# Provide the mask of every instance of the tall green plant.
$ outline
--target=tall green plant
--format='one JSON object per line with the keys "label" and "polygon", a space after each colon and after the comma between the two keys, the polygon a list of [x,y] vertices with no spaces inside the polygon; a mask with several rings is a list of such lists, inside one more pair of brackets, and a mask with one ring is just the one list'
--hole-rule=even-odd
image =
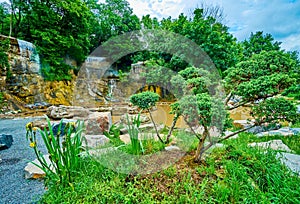
{"label": "tall green plant", "polygon": [[132,150],[134,154],[138,155],[145,152],[144,151],[144,150],[142,142],[140,141],[138,135],[139,137],[139,128],[141,123],[140,118],[140,114],[139,112],[138,116],[133,118],[132,121],[130,121],[128,115],[126,115],[127,123],[126,130],[127,128],[130,137],[131,145]]}
{"label": "tall green plant", "polygon": [[[46,128],[43,130],[38,129],[40,128],[33,127],[33,123],[29,122],[26,126],[26,139],[30,142],[30,146],[34,151],[40,164],[33,163],[40,168],[45,172],[48,179],[52,184],[72,185],[72,175],[78,170],[79,166],[79,155],[82,149],[82,140],[83,122],[79,121],[77,123],[73,122],[67,123],[64,130],[62,130],[63,126],[62,120],[59,125],[58,131],[55,135],[54,133],[49,119],[47,118],[49,132]],[[41,152],[38,147],[36,135],[38,130],[41,135],[43,142],[47,150],[49,157],[50,163],[46,161],[45,156]],[[60,136],[61,132],[65,132],[63,137]]]}

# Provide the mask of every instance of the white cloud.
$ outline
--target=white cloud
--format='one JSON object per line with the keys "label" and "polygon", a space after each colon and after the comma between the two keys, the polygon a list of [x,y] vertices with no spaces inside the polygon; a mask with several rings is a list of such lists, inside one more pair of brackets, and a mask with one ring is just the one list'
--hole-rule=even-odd
{"label": "white cloud", "polygon": [[[219,5],[223,8],[226,19],[225,23],[230,28],[230,32],[239,40],[243,40],[249,37],[251,32],[261,31],[272,34],[277,41],[282,41],[285,49],[290,50],[298,49],[300,52],[300,43],[298,39],[300,36],[300,0],[243,0],[238,1],[234,0],[212,0],[210,1],[206,1],[207,4]],[[189,10],[194,8],[201,4],[202,0],[128,0],[134,11],[140,18],[143,15],[149,14],[153,17],[157,17],[159,18],[171,16],[175,19],[182,12],[187,13]]]}

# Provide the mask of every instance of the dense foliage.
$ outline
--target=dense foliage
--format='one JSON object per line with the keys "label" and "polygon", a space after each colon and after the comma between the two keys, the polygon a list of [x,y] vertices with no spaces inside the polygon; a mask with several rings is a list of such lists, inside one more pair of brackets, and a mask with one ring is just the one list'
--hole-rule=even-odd
{"label": "dense foliage", "polygon": [[[167,18],[160,21],[156,18],[152,19],[149,15],[143,16],[141,20],[133,13],[127,1],[123,0],[108,0],[104,3],[100,3],[94,0],[83,1],[81,0],[72,1],[68,0],[66,1],[12,1],[8,4],[3,2],[0,6],[1,24],[1,34],[23,39],[33,43],[37,46],[42,59],[44,76],[50,80],[59,79],[57,80],[70,79],[70,70],[75,68],[66,63],[64,59],[69,58],[74,60],[80,65],[89,53],[111,37],[131,31],[142,29],[159,29],[171,32],[175,32],[192,40],[200,46],[212,59],[218,69],[223,71],[237,63],[240,58],[241,51],[241,47],[233,36],[229,32],[227,27],[211,16],[207,15],[207,9],[196,8],[191,17],[186,16],[182,14],[176,19]],[[132,53],[115,63],[125,70],[133,62],[150,59],[162,59],[165,66],[177,71],[184,69],[188,64],[178,56],[173,55],[157,51],[149,52]]]}
{"label": "dense foliage", "polygon": [[11,74],[10,69],[10,65],[8,59],[8,53],[7,55],[9,48],[9,43],[10,43],[9,39],[4,39],[6,40],[1,40],[0,43],[0,70],[3,74],[4,73],[6,72],[6,76],[9,78]]}
{"label": "dense foliage", "polygon": [[[90,53],[94,49],[102,42],[115,35],[139,28],[139,19],[133,14],[126,1],[120,0],[107,0],[106,4],[91,0],[86,1],[78,0],[74,1],[69,0],[65,1],[10,1],[10,4],[2,3],[0,6],[1,26],[1,33],[10,36],[23,39],[33,43],[37,46],[42,62],[42,73],[47,80],[70,80],[72,76],[72,68],[76,74],[76,70]],[[73,60],[77,63],[71,65],[66,61],[69,59]]]}

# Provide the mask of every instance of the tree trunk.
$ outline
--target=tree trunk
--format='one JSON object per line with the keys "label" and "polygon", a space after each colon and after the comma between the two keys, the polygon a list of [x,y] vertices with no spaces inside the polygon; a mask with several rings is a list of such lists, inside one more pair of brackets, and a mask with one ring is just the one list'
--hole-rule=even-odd
{"label": "tree trunk", "polygon": [[12,31],[12,13],[10,19],[10,24],[9,37],[11,37]]}
{"label": "tree trunk", "polygon": [[150,117],[151,120],[154,126],[157,136],[162,143],[164,144],[164,142],[161,138],[158,132],[156,125],[154,121],[151,113],[149,109],[148,110]]}
{"label": "tree trunk", "polygon": [[204,126],[204,132],[202,136],[199,141],[196,152],[194,160],[196,161],[194,162],[200,162],[203,152],[204,154],[203,148],[204,150],[204,143],[209,133],[207,128],[208,127]]}
{"label": "tree trunk", "polygon": [[170,128],[167,136],[165,144],[169,143],[170,138],[173,131],[175,127],[177,121],[179,117],[176,113],[175,115]]}

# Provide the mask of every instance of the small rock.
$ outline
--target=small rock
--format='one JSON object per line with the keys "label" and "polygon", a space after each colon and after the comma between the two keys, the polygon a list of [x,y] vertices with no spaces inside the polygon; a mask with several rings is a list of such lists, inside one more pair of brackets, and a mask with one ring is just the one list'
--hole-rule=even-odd
{"label": "small rock", "polygon": [[[138,114],[124,114],[126,115],[122,115],[120,119],[120,121],[124,124],[128,124],[127,117],[128,115],[129,122],[133,121],[134,118],[137,118]],[[149,122],[150,120],[150,118],[148,116],[144,115],[140,115],[140,118],[139,119],[142,124],[145,123]]]}
{"label": "small rock", "polygon": [[273,136],[274,135],[289,136],[295,135],[295,132],[297,132],[297,128],[291,129],[293,128],[281,128],[277,130],[274,130],[263,132],[256,134],[257,137],[261,137],[269,135]]}
{"label": "small rock", "polygon": [[12,144],[13,140],[13,139],[12,135],[8,135],[2,134],[0,136],[0,150],[2,150],[10,148]]}
{"label": "small rock", "polygon": [[291,131],[296,135],[296,134],[300,134],[300,128],[290,128]]}
{"label": "small rock", "polygon": [[[36,163],[37,165],[41,165],[37,158],[33,161],[28,163],[24,169],[25,171],[25,178],[28,179],[39,179],[45,177],[45,172],[34,164],[32,163]],[[48,165],[52,163],[51,162],[49,158],[49,155],[45,155],[44,157]],[[52,170],[54,169],[53,167]]]}
{"label": "small rock", "polygon": [[[154,131],[155,131],[153,123],[145,123],[147,124],[142,124],[139,128],[139,130],[144,132],[146,131],[148,132],[153,130]],[[128,132],[127,128],[126,127],[121,129],[120,130],[121,134],[127,134]],[[157,125],[157,127],[158,131],[162,130],[164,127],[163,123],[162,125]]]}
{"label": "small rock", "polygon": [[165,147],[165,150],[168,151],[180,151],[181,150],[178,146],[172,145],[170,146]]}
{"label": "small rock", "polygon": [[85,135],[84,137],[85,139],[83,141],[83,146],[87,146],[89,148],[94,148],[105,145],[105,144],[109,143],[110,139],[108,138],[104,135]]}
{"label": "small rock", "polygon": [[131,140],[130,139],[130,135],[128,134],[122,134],[124,135],[120,135],[120,140],[124,142],[126,144],[130,144]]}
{"label": "small rock", "polygon": [[[226,137],[227,136],[233,134],[234,132],[226,130],[224,133]],[[228,138],[230,139],[237,139],[238,138],[238,134],[235,135],[231,137]]]}
{"label": "small rock", "polygon": [[253,122],[246,120],[234,120],[233,123],[234,126],[238,128],[246,128],[254,124],[253,123]]}
{"label": "small rock", "polygon": [[280,140],[273,140],[266,142],[254,143],[250,143],[249,146],[253,147],[257,146],[263,148],[270,148],[275,150],[279,150],[288,152],[292,152],[292,150]]}

